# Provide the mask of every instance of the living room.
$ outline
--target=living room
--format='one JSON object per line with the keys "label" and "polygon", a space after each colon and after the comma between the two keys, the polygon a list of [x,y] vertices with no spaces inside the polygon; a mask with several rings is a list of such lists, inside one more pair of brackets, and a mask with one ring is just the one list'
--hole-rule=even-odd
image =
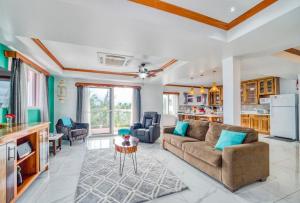
{"label": "living room", "polygon": [[0,188],[0,202],[121,202],[268,202],[291,203],[300,201],[299,98],[300,52],[300,2],[296,0],[221,0],[182,1],[174,0],[126,0],[121,1],[89,0],[19,1],[0,1]]}

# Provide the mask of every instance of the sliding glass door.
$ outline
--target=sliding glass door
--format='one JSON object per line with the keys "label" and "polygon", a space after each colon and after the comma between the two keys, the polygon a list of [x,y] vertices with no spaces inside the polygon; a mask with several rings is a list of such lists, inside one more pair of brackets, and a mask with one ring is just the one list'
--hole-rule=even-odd
{"label": "sliding glass door", "polygon": [[112,134],[117,134],[119,128],[129,128],[132,122],[132,110],[133,88],[123,88],[113,87],[111,88],[90,88],[89,92],[90,109],[89,114],[90,116],[91,134],[95,135]]}
{"label": "sliding glass door", "polygon": [[113,130],[114,134],[117,134],[119,128],[129,128],[132,122],[132,109],[133,89],[131,88],[114,88],[113,91],[114,92],[113,97]]}
{"label": "sliding glass door", "polygon": [[112,108],[111,97],[112,89],[110,88],[90,88],[90,116],[91,134],[110,134],[112,133],[111,128],[112,118],[111,120],[112,114]]}

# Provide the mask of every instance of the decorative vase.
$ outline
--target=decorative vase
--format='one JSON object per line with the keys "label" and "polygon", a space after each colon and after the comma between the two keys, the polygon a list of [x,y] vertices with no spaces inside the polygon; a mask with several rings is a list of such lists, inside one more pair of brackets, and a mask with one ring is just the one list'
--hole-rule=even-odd
{"label": "decorative vase", "polygon": [[7,123],[9,128],[12,128],[13,126],[13,118],[7,118]]}

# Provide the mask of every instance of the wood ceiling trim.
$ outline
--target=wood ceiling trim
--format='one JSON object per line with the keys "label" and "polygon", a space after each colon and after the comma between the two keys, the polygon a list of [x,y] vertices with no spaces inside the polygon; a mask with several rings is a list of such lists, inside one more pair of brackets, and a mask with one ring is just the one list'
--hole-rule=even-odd
{"label": "wood ceiling trim", "polygon": [[36,38],[32,38],[32,39],[35,43],[35,44],[41,48],[48,57],[52,59],[52,61],[58,65],[63,71],[64,67],[59,61],[50,51],[40,40]]}
{"label": "wood ceiling trim", "polygon": [[199,22],[225,30],[229,30],[232,28],[245,21],[256,14],[269,6],[274,3],[278,1],[279,0],[263,0],[259,3],[241,15],[235,19],[228,23],[222,21],[202,14],[176,5],[161,1],[162,0],[129,0],[129,1],[146,6],[170,13],[183,17]]}
{"label": "wood ceiling trim", "polygon": [[79,82],[75,83],[76,88],[77,87],[81,87],[79,86],[84,87],[116,87],[129,88],[127,87],[134,88],[141,88],[141,86],[131,85],[117,85],[113,84],[101,83],[88,83],[82,82]]}
{"label": "wood ceiling trim", "polygon": [[4,56],[10,58],[15,58],[19,59],[36,70],[42,73],[47,76],[51,75],[50,74],[47,70],[34,62],[20,53],[16,51],[4,51]]}
{"label": "wood ceiling trim", "polygon": [[126,76],[135,77],[139,76],[137,74],[122,72],[105,71],[90,69],[86,69],[72,68],[68,68],[70,67],[66,68],[65,66],[64,70],[67,71],[80,72],[95,73],[102,74],[113,75]]}
{"label": "wood ceiling trim", "polygon": [[[175,59],[171,59],[170,61],[160,67],[160,68],[158,69],[163,71],[168,68],[179,60]],[[154,77],[159,73],[151,73],[150,72],[149,77]]]}
{"label": "wood ceiling trim", "polygon": [[284,51],[294,55],[300,56],[300,50],[293,48],[291,48]]}
{"label": "wood ceiling trim", "polygon": [[[197,86],[193,85],[186,85],[172,84],[167,84],[163,86],[176,87],[191,88],[198,88],[198,89],[202,87],[201,85]],[[211,88],[209,87],[208,87],[202,86],[206,89]]]}
{"label": "wood ceiling trim", "polygon": [[228,30],[232,28],[245,21],[251,17],[255,15],[272,4],[278,1],[279,0],[263,0],[263,1],[259,3],[241,15],[235,19],[228,23]]}
{"label": "wood ceiling trim", "polygon": [[[138,74],[122,72],[106,71],[97,70],[93,69],[84,69],[68,67],[64,67],[62,64],[40,40],[36,38],[32,38],[32,39],[37,46],[39,46],[42,51],[55,63],[63,70],[65,71],[80,72],[94,73],[101,74],[114,75],[123,76],[134,77],[138,77]],[[160,69],[164,70],[173,64],[177,62],[177,60],[176,59],[172,59],[172,60],[163,65]],[[155,74],[149,74],[153,77],[157,75]]]}

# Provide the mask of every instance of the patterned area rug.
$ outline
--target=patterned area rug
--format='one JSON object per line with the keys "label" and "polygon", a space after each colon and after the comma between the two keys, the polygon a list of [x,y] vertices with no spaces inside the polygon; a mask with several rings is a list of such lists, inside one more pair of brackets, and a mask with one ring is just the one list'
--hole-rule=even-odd
{"label": "patterned area rug", "polygon": [[134,203],[148,201],[160,197],[185,190],[188,187],[162,164],[156,160],[149,154],[138,151],[137,155],[138,171],[135,175],[132,160],[129,156],[126,156],[125,166],[122,177],[119,174],[119,155],[115,161],[113,149],[101,149],[99,150],[91,150],[87,152],[82,167],[77,187],[75,198],[76,203],[97,203],[101,202],[114,203]]}

